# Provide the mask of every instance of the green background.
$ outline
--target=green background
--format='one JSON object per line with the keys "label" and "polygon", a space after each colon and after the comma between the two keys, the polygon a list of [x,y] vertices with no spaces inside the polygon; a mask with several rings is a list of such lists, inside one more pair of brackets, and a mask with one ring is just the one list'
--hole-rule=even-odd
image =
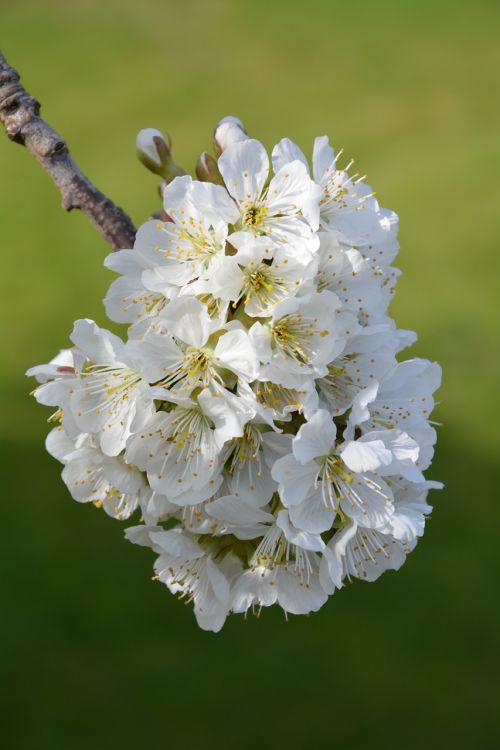
{"label": "green background", "polygon": [[83,216],[62,212],[56,190],[28,153],[0,136],[1,331],[2,335],[1,479],[3,528],[0,548],[2,581],[2,734],[5,748],[226,748],[492,748],[500,746],[498,670],[499,597],[498,510],[499,322],[500,2],[282,0],[195,0],[0,2],[0,44],[29,90],[43,102],[43,115],[67,137],[76,160],[95,182],[140,223],[156,206],[155,179],[135,160],[134,141],[137,130],[150,125],[173,133],[176,159],[190,170],[199,152],[210,147],[211,131],[220,116],[236,114],[269,146],[286,134],[309,149],[314,135],[328,133],[369,177],[381,203],[400,213],[402,250],[396,263],[404,272],[392,310],[400,326],[420,333],[413,353],[441,361],[445,375],[436,417],[442,424],[436,460],[429,476],[446,482],[446,490],[431,497],[436,507],[425,538],[399,574],[389,573],[373,585],[357,583],[337,594],[317,615],[285,621],[281,610],[264,610],[261,619],[232,617],[218,636],[198,630],[191,611],[150,580],[153,554],[122,542],[123,526],[93,508],[73,503],[59,478],[60,466],[43,452],[47,412],[27,396],[33,385],[22,375],[29,366],[47,361],[67,340],[74,318],[91,317],[106,325],[101,300],[113,276],[101,265],[108,248]]}

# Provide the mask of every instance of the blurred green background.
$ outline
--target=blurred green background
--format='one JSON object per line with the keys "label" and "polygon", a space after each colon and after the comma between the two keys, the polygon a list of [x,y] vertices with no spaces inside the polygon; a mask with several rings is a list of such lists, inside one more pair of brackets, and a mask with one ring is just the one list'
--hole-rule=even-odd
{"label": "blurred green background", "polygon": [[47,361],[67,340],[74,318],[91,317],[106,325],[101,300],[113,276],[101,266],[108,247],[83,216],[62,212],[56,190],[29,154],[0,135],[0,203],[2,368],[1,472],[3,532],[0,547],[2,579],[2,735],[4,748],[129,748],[145,746],[187,749],[242,748],[492,748],[500,746],[498,667],[499,628],[498,479],[499,358],[500,114],[500,2],[281,0],[150,0],[0,1],[0,44],[28,89],[42,101],[44,117],[67,137],[76,160],[95,182],[140,223],[156,205],[155,180],[135,160],[134,141],[137,130],[150,125],[173,133],[177,161],[191,169],[200,150],[209,148],[213,125],[225,114],[237,114],[269,146],[286,134],[309,149],[314,135],[327,133],[366,171],[380,201],[400,213],[402,249],[397,264],[404,272],[392,310],[400,326],[420,333],[413,353],[441,361],[445,372],[436,419],[443,423],[431,477],[447,482],[445,491],[432,497],[436,509],[423,541],[399,574],[389,573],[372,586],[358,583],[337,594],[318,615],[285,621],[281,611],[264,611],[260,620],[232,617],[218,636],[199,631],[191,612],[151,579],[152,553],[122,542],[122,526],[93,508],[73,503],[59,478],[60,467],[43,451],[47,412],[27,396],[33,386],[22,375],[29,366]]}

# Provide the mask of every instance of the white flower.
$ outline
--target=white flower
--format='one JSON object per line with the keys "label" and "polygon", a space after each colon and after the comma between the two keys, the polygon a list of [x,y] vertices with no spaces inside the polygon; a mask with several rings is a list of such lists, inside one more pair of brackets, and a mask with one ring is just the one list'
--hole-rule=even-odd
{"label": "white flower", "polygon": [[159,411],[142,430],[129,440],[125,454],[128,461],[137,465],[147,473],[150,486],[178,506],[191,505],[205,500],[215,493],[219,479],[221,447],[229,440],[243,435],[243,425],[252,416],[242,407],[239,413],[232,402],[228,403],[222,394],[213,395],[203,389],[195,399],[179,398],[178,403],[166,411]]}
{"label": "white flower", "polygon": [[279,483],[279,492],[282,503],[289,509],[292,522],[299,528],[312,533],[324,532],[331,528],[338,513],[353,518],[363,525],[382,530],[390,529],[390,523],[394,508],[392,492],[382,476],[400,474],[419,479],[420,473],[415,465],[418,455],[418,445],[405,433],[395,430],[391,432],[371,432],[358,439],[337,444],[337,429],[330,415],[325,410],[319,410],[308,422],[301,427],[292,442],[292,452],[279,459],[274,465],[271,476]]}
{"label": "white flower", "polygon": [[[318,392],[333,415],[343,414],[353,403],[357,395],[379,380],[396,365],[396,355],[401,347],[401,334],[388,325],[381,324],[355,330],[355,335],[347,337],[346,344],[341,353],[327,365],[327,373],[317,381]],[[404,345],[412,344],[414,339],[404,337]]]}
{"label": "white flower", "polygon": [[[320,243],[319,256],[319,268],[317,278],[317,286],[318,292],[326,289],[336,293],[342,304],[342,309],[354,313],[363,325],[372,324],[383,320],[390,300],[391,288],[386,281],[386,272],[369,263],[357,249],[344,245],[331,233],[319,232]],[[396,274],[395,270],[390,268],[390,273]],[[389,278],[394,281],[393,276]]]}
{"label": "white flower", "polygon": [[239,568],[239,562],[233,557],[227,557],[220,563],[216,563],[211,555],[206,552],[197,542],[196,538],[179,528],[164,531],[161,527],[144,527],[140,526],[131,528],[126,531],[126,537],[134,543],[152,547],[159,555],[155,563],[155,572],[159,580],[167,585],[171,592],[194,603],[194,611],[198,624],[202,629],[218,632],[223,625],[228,611],[230,596],[230,580]]}
{"label": "white flower", "polygon": [[75,422],[70,405],[71,397],[85,361],[85,357],[76,350],[63,350],[46,365],[40,365],[29,369],[26,374],[35,377],[40,385],[32,392],[38,403],[49,406],[58,407],[48,421],[53,422],[61,422],[66,433],[72,437],[79,436],[80,430]]}
{"label": "white flower", "polygon": [[109,256],[106,260],[107,267],[123,275],[112,284],[105,300],[108,315],[119,322],[133,322],[156,315],[188,284],[209,268],[214,259],[224,253],[228,229],[225,219],[235,218],[235,207],[225,190],[219,186],[195,183],[188,176],[176,178],[164,191],[164,201],[169,213],[169,222],[149,221],[139,229],[133,250],[122,250]]}
{"label": "white flower", "polygon": [[273,421],[289,421],[293,412],[302,412],[305,416],[312,415],[317,408],[318,402],[318,394],[313,382],[309,380],[304,382],[298,388],[289,388],[267,380],[253,382],[252,388],[262,417]]}
{"label": "white flower", "polygon": [[192,503],[191,495],[185,495],[206,489],[205,499],[212,494],[215,489],[219,447],[214,429],[198,403],[192,402],[176,406],[168,412],[159,412],[149,424],[129,441],[126,452],[127,461],[131,461],[147,472],[149,483],[153,489],[178,505]]}
{"label": "white flower", "polygon": [[101,449],[108,455],[117,455],[123,450],[130,435],[149,419],[154,412],[153,401],[148,383],[157,381],[161,375],[162,351],[157,337],[151,337],[143,342],[131,340],[125,344],[113,334],[99,327],[91,320],[80,320],[75,323],[71,339],[89,362],[79,376],[71,393],[71,409],[75,421],[81,432],[98,433]]}
{"label": "white flower", "polygon": [[[233,303],[234,308],[241,299],[244,312],[251,317],[266,317],[271,315],[277,304],[307,290],[313,291],[313,280],[317,267],[317,263],[309,252],[303,252],[300,246],[283,244],[277,251],[267,238],[254,237],[245,233],[238,233],[238,249],[235,255],[221,257],[207,287],[213,296]],[[233,236],[230,241],[236,242]]]}
{"label": "white flower", "polygon": [[[110,286],[104,302],[108,317],[116,322],[133,323],[156,316],[165,306],[170,298],[175,297],[181,287],[191,276],[189,271],[182,264],[170,262],[167,250],[167,235],[165,229],[166,223],[152,220],[141,226],[137,233],[133,249],[124,249],[109,255],[105,260],[105,264],[109,269],[121,274]],[[152,289],[146,285],[145,280],[157,282]],[[160,277],[162,284],[157,283]]]}
{"label": "white flower", "polygon": [[224,188],[220,186],[194,181],[187,175],[176,179],[164,190],[163,199],[165,210],[170,220],[163,225],[162,230],[166,236],[164,240],[165,249],[164,254],[173,266],[179,264],[186,267],[185,273],[189,273],[193,278],[209,266],[215,256],[224,252],[228,229],[228,222],[233,224],[238,215],[236,207]]}
{"label": "white flower", "polygon": [[178,297],[163,312],[160,320],[163,330],[161,375],[157,380],[159,385],[169,388],[172,394],[189,394],[196,386],[224,385],[224,378],[220,371],[227,370],[233,374],[235,383],[240,378],[249,382],[255,380],[259,371],[259,364],[253,343],[245,329],[239,328],[217,332],[205,305],[195,297]]}
{"label": "white flower", "polygon": [[336,314],[340,306],[338,298],[331,292],[325,291],[318,294],[314,293],[303,298],[288,299],[278,304],[274,310],[269,323],[256,323],[249,330],[261,362],[260,380],[268,380],[292,388],[300,387],[304,381],[304,376],[317,376],[326,374],[327,370],[326,364],[344,349],[345,340],[343,327],[336,325]]}
{"label": "white flower", "polygon": [[[219,244],[226,230],[224,224],[232,224],[238,220],[239,214],[237,207],[226,190],[221,186],[192,180],[188,175],[174,179],[163,192],[163,203],[165,212],[176,227],[178,232],[178,240],[186,240],[185,244],[181,242],[179,248],[181,256],[186,255],[196,260],[200,250],[202,259],[207,260],[207,256],[213,255],[219,248]],[[213,250],[207,252],[205,245]]]}
{"label": "white flower", "polygon": [[324,545],[320,537],[298,531],[291,524],[286,511],[279,511],[275,525],[271,527],[258,546],[250,562],[250,567],[237,580],[232,590],[231,609],[235,612],[245,612],[251,607],[269,606],[277,602],[287,614],[304,614],[317,610],[326,602],[327,594],[319,581],[319,558],[317,552],[324,549]]}
{"label": "white flower", "polygon": [[426,517],[431,513],[432,508],[426,501],[429,489],[442,489],[443,485],[439,482],[429,481],[413,483],[401,478],[397,483],[393,481],[393,487],[395,503],[395,511],[391,521],[392,533],[395,538],[404,542],[412,548],[424,533]]}
{"label": "white flower", "polygon": [[241,142],[234,143],[225,150],[219,159],[218,165],[229,193],[235,201],[238,208],[241,228],[256,235],[266,234],[274,243],[293,240],[299,237],[305,240],[310,239],[313,230],[318,229],[312,206],[320,198],[303,164],[298,161],[292,162],[278,171],[267,185],[270,170],[269,159],[263,146],[258,140],[248,139]]}
{"label": "white flower", "polygon": [[156,292],[145,287],[140,277],[130,276],[121,276],[110,285],[104,302],[107,315],[111,320],[121,323],[138,323],[155,317],[165,306],[168,302],[168,294],[174,295],[175,291],[171,287],[168,291],[164,285],[161,292]]}
{"label": "white flower", "polygon": [[[364,181],[364,177],[357,174],[350,175],[349,170],[353,163],[353,159],[343,168],[338,168],[338,161],[344,151],[340,150],[336,155],[331,147],[327,136],[321,136],[315,139],[313,148],[312,171],[314,179],[321,191],[319,204],[321,225],[346,241],[361,244],[383,243],[391,226],[397,226],[397,215],[380,208],[370,188]],[[299,148],[288,139],[284,139],[273,149],[273,165],[275,170],[283,169],[297,160],[307,169],[307,161]]]}
{"label": "white flower", "polygon": [[65,465],[61,475],[75,501],[86,503],[91,502],[98,507],[102,507],[108,515],[121,520],[129,518],[143,500],[145,503],[148,493],[145,478],[135,467],[125,462],[122,458],[107,456],[100,450],[91,436],[83,434],[75,440],[71,440],[64,432],[63,428],[56,428],[50,433],[47,443],[47,450]]}
{"label": "white flower", "polygon": [[322,187],[322,197],[320,203],[320,214],[323,225],[328,228],[337,228],[341,226],[340,232],[355,237],[359,236],[359,224],[369,212],[375,212],[378,206],[372,196],[372,191],[358,174],[350,175],[349,170],[353,163],[353,160],[344,168],[338,168],[338,162],[343,150],[335,154],[329,143],[327,135],[315,139],[313,151],[313,171],[314,179]]}
{"label": "white flower", "polygon": [[388,569],[398,570],[406,560],[406,555],[411,551],[410,547],[397,540],[389,533],[383,533],[377,530],[360,526],[355,521],[351,521],[334,535],[324,551],[320,571],[320,580],[324,589],[329,593],[341,587],[344,579],[358,578],[368,581],[374,581]]}
{"label": "white flower", "polygon": [[267,425],[260,425],[254,422],[248,422],[244,428],[243,435],[234,439],[226,445],[222,456],[227,468],[229,493],[241,498],[251,505],[259,507],[267,504],[277,489],[277,485],[271,476],[265,461],[273,449],[269,447]]}
{"label": "white flower", "polygon": [[435,363],[417,358],[398,363],[378,381],[374,382],[355,397],[349,419],[349,434],[356,425],[364,432],[380,429],[402,429],[418,442],[420,448],[418,465],[422,469],[428,468],[432,459],[436,433],[428,420],[434,407],[433,393],[441,385],[441,368]]}
{"label": "white flower", "polygon": [[242,497],[234,495],[225,495],[212,500],[206,504],[205,509],[208,514],[219,522],[214,528],[214,533],[221,534],[232,534],[242,540],[254,539],[265,534],[267,530],[266,524],[273,523],[275,519],[272,514],[260,508],[256,507]]}
{"label": "white flower", "polygon": [[388,311],[399,271],[391,265],[398,250],[398,217],[379,206],[366,182],[341,164],[325,136],[315,139],[311,173],[303,151],[287,138],[273,148],[273,171],[262,143],[250,138],[238,118],[226,117],[214,129],[215,158],[205,152],[197,161],[195,181],[173,162],[169,143],[156,131],[142,131],[138,143],[141,160],[164,178],[162,210],[138,230],[134,246],[109,255],[105,264],[117,274],[104,301],[109,318],[129,325],[126,342],[87,319],[75,322],[72,346],[49,363],[27,371],[39,380],[34,395],[39,402],[56,408],[49,421],[58,425],[47,438],[47,450],[64,465],[62,477],[76,502],[92,503],[122,521],[137,510],[140,523],[125,532],[129,540],[156,552],[155,575],[173,593],[192,601],[199,626],[217,632],[230,612],[245,613],[276,603],[287,613],[302,614],[318,610],[347,579],[375,580],[385,570],[399,568],[422,535],[429,512],[428,491],[442,486],[423,477],[433,458],[436,430],[430,418],[441,375],[439,366],[422,359],[401,360],[399,353],[417,339],[413,332],[398,330]]}

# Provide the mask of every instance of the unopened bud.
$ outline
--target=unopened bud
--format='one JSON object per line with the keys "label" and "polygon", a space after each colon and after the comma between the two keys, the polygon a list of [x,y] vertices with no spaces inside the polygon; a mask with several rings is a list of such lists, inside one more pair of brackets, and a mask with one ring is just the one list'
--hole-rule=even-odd
{"label": "unopened bud", "polygon": [[171,140],[169,135],[167,135],[168,142],[159,130],[152,128],[141,129],[137,136],[136,144],[138,159],[149,169],[158,173],[158,171],[170,156]]}
{"label": "unopened bud", "polygon": [[238,117],[229,115],[224,117],[218,122],[216,127],[223,124],[228,123],[235,124],[239,126],[243,131],[243,132],[247,134],[246,128],[245,128],[243,123]]}
{"label": "unopened bud", "polygon": [[203,152],[199,157],[196,163],[195,170],[197,178],[201,181],[214,183],[217,184],[223,184],[222,177],[218,169],[217,162],[215,158],[206,152]]}
{"label": "unopened bud", "polygon": [[214,135],[214,146],[218,157],[222,152],[235,143],[248,139],[248,135],[241,120],[233,116],[229,116],[222,119],[215,128]]}
{"label": "unopened bud", "polygon": [[171,154],[172,140],[168,133],[166,139],[160,131],[152,128],[147,128],[139,131],[136,141],[137,154],[140,161],[152,172],[161,176],[168,182],[180,175],[184,175],[185,171],[174,162]]}

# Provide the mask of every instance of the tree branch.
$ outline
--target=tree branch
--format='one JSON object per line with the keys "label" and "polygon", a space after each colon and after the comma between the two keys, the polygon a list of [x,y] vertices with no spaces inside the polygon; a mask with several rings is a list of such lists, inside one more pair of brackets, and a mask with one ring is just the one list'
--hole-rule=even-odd
{"label": "tree branch", "polygon": [[26,147],[47,172],[59,190],[62,198],[62,205],[68,211],[79,209],[87,216],[103,235],[114,250],[133,247],[136,229],[128,215],[95,187],[92,183],[81,171],[71,157],[65,140],[40,117],[40,103],[26,91],[20,82],[20,77],[16,70],[11,67],[0,50],[0,120],[9,139]]}

